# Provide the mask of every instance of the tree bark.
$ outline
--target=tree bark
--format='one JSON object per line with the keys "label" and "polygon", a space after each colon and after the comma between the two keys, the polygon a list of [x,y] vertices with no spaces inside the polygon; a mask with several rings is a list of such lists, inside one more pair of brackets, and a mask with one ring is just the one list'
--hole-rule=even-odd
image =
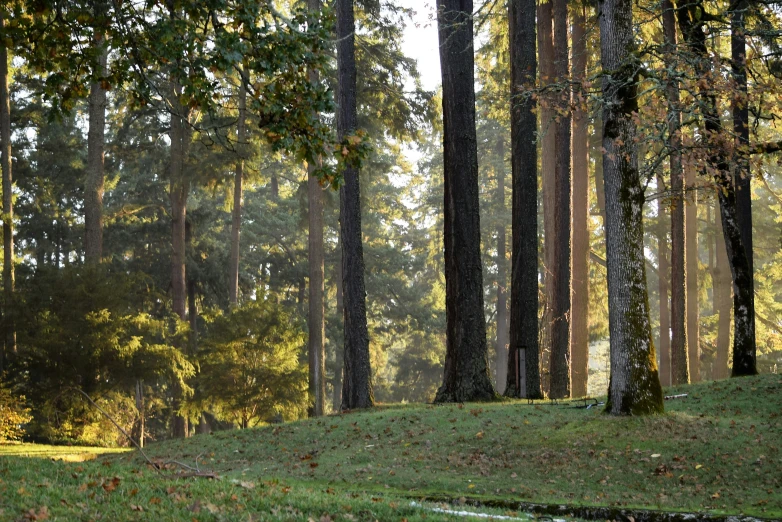
{"label": "tree bark", "polygon": [[[357,168],[349,167],[344,170],[344,183],[340,191],[340,223],[343,260],[342,264],[344,300],[344,373],[342,399],[342,410],[370,407],[374,405],[366,312],[366,300],[361,220],[359,174]],[[357,127],[355,45],[355,29],[353,0],[336,0],[337,17],[338,105],[337,125],[340,139],[353,134]]]}
{"label": "tree bark", "polygon": [[[718,144],[711,145],[707,144],[709,152],[708,162],[716,184],[725,241],[734,289],[733,303],[734,307],[733,376],[757,375],[756,358],[754,295],[752,285],[752,275],[740,228],[736,189],[731,176],[729,162],[724,149]],[[701,0],[679,6],[681,13],[678,18],[681,32],[692,56],[697,76],[704,77],[711,73],[712,64],[706,45],[704,6]],[[708,141],[718,140],[723,132],[715,94],[703,83],[699,88],[700,105],[704,120],[704,139]]]}
{"label": "tree bark", "polygon": [[663,411],[663,401],[649,319],[643,239],[643,216],[644,192],[637,163],[636,127],[633,119],[638,110],[636,75],[637,68],[633,30],[632,0],[600,0],[601,59],[604,70],[611,73],[603,77],[603,159],[606,201],[606,240],[611,372],[606,410],[613,414],[649,414]]}
{"label": "tree bark", "polygon": [[438,26],[443,93],[444,201],[444,230],[446,293],[446,353],[443,383],[436,395],[435,402],[461,402],[492,399],[495,395],[489,373],[488,355],[484,309],[480,229],[477,148],[475,113],[472,0],[438,0]]}
{"label": "tree bark", "polygon": [[[668,300],[668,280],[670,269],[668,259],[668,243],[666,222],[663,218],[665,206],[662,198],[657,200],[658,223],[657,232],[658,254],[658,281],[660,325],[660,381],[663,386],[671,386],[671,351],[670,328],[670,316]],[[663,186],[662,176],[658,176],[658,187]]]}
{"label": "tree bark", "polygon": [[[323,204],[322,187],[314,173],[315,165],[308,165],[308,268],[309,272],[308,333],[309,390],[310,398],[313,403],[311,414],[315,416],[325,415],[326,400],[325,371],[325,324],[324,291],[325,270]],[[320,12],[321,0],[308,0],[308,9],[312,12]],[[313,70],[308,72],[310,82],[316,83],[320,80],[317,71]]]}
{"label": "tree bark", "polygon": [[[668,139],[666,145],[669,152],[671,195],[671,320],[670,367],[671,385],[687,384],[690,380],[690,367],[688,349],[689,310],[688,303],[690,284],[688,277],[689,264],[685,264],[686,253],[691,246],[688,235],[685,231],[684,174],[682,166],[680,129],[681,129],[680,97],[678,83],[673,79],[667,79],[665,86],[668,107],[667,111]],[[677,68],[674,59],[677,48],[677,37],[675,13],[671,0],[663,0],[663,25],[666,67],[670,70]],[[692,220],[688,209],[686,226],[690,225]],[[697,265],[693,275],[697,280]],[[685,236],[689,240],[685,246]]]}
{"label": "tree bark", "polygon": [[[333,407],[334,411],[339,411],[341,406],[342,396],[343,369],[344,367],[344,336],[340,336],[334,340],[335,350],[335,370],[333,390]],[[335,272],[336,294],[336,303],[338,312],[344,310],[343,290],[341,244],[337,248],[339,259]]]}
{"label": "tree bark", "polygon": [[238,304],[238,288],[240,253],[240,231],[242,219],[243,201],[243,176],[244,158],[242,154],[246,139],[246,88],[243,68],[239,79],[237,137],[237,144],[241,153],[235,167],[231,235],[230,267],[229,282],[229,305],[235,308]]}
{"label": "tree bark", "polygon": [[588,122],[585,104],[586,100],[580,85],[586,79],[587,65],[587,56],[585,18],[585,7],[580,4],[572,4],[572,67],[573,83],[577,86],[572,95],[573,116],[572,123],[572,228],[572,248],[571,331],[570,336],[571,358],[572,397],[583,397],[587,395],[588,385],[589,353],[589,269],[590,235],[588,222],[589,204],[589,164],[588,141]]}
{"label": "tree bark", "polygon": [[685,174],[686,190],[691,194],[688,203],[684,208],[685,226],[685,252],[686,274],[685,278],[686,290],[686,328],[687,354],[690,382],[700,382],[699,308],[698,291],[698,251],[697,212],[698,206],[695,173],[695,169],[688,168]]}
{"label": "tree bark", "polygon": [[512,214],[512,263],[511,286],[510,343],[507,362],[505,395],[511,397],[542,398],[540,382],[538,324],[538,274],[537,145],[536,141],[537,121],[535,111],[537,104],[532,94],[535,88],[537,63],[535,48],[536,35],[535,0],[512,0],[509,7],[511,78]]}
{"label": "tree bark", "polygon": [[[189,181],[185,166],[189,148],[190,130],[187,110],[178,102],[179,87],[174,84],[171,97],[170,136],[171,145],[169,167],[169,196],[171,204],[172,222],[172,247],[171,270],[172,310],[183,321],[187,319],[186,310],[187,287],[186,289],[186,210],[189,187]],[[173,420],[173,437],[186,437],[188,433],[187,419],[176,413]],[[175,411],[179,409],[183,399],[181,387],[175,385],[173,391],[174,396],[173,407]]]}
{"label": "tree bark", "polygon": [[[748,265],[749,289],[754,301],[754,267],[751,175],[749,143],[749,130],[748,91],[746,61],[746,36],[745,17],[749,5],[747,0],[736,0],[730,13],[731,27],[731,69],[738,96],[733,96],[733,131],[737,141],[733,177],[736,189],[737,219]],[[739,364],[744,366],[737,371],[741,372],[756,373],[754,355],[740,358]],[[751,318],[753,332],[755,318]]]}
{"label": "tree bark", "polygon": [[[105,129],[105,115],[107,103],[106,91],[98,80],[91,83],[89,102],[88,155],[87,174],[85,185],[84,206],[85,231],[84,244],[86,264],[99,264],[102,256],[103,228],[104,161]],[[95,48],[101,48],[98,65],[102,75],[106,73],[108,50],[103,42],[102,35],[95,38]]]}
{"label": "tree bark", "polygon": [[[3,147],[0,151],[0,164],[2,171],[2,199],[3,207],[2,211],[4,251],[3,256],[3,291],[4,295],[3,306],[4,353],[0,358],[0,366],[4,366],[4,359],[16,353],[16,338],[13,299],[15,282],[14,263],[14,247],[13,236],[14,232],[13,215],[13,188],[11,142],[10,105],[8,62],[8,52],[4,42],[0,47],[0,143]],[[0,32],[4,27],[4,18],[0,13]]]}
{"label": "tree bark", "polygon": [[[495,355],[496,386],[498,393],[504,393],[507,377],[508,345],[509,341],[508,318],[506,258],[506,228],[504,223],[500,223],[497,228],[497,263],[498,275],[496,312],[497,320]],[[499,138],[497,145],[498,164],[497,171],[497,198],[501,214],[504,214],[505,204],[505,147],[504,138]]]}
{"label": "tree bark", "polygon": [[713,278],[713,295],[718,315],[718,324],[715,368],[713,374],[715,380],[729,377],[729,370],[728,365],[729,361],[731,316],[731,309],[732,287],[729,263],[721,222],[720,208],[716,207],[717,216],[715,216],[716,260]]}
{"label": "tree bark", "polygon": [[[543,194],[544,239],[543,243],[544,281],[545,300],[543,314],[543,341],[540,346],[541,354],[541,367],[549,369],[551,350],[552,306],[554,299],[553,268],[555,264],[554,249],[554,226],[556,202],[555,193],[556,139],[554,101],[550,93],[551,85],[555,77],[554,58],[552,1],[538,3],[538,31],[537,36],[540,70],[540,81],[545,103],[540,109],[542,186]],[[550,388],[550,374],[547,370],[542,377],[544,391]]]}
{"label": "tree bark", "polygon": [[570,323],[571,271],[571,224],[572,220],[571,159],[571,127],[568,38],[568,13],[567,0],[553,0],[554,32],[554,48],[556,81],[560,88],[556,105],[557,117],[555,121],[556,147],[554,194],[555,200],[552,281],[552,298],[551,356],[550,365],[551,379],[549,396],[553,398],[570,397],[571,377]]}

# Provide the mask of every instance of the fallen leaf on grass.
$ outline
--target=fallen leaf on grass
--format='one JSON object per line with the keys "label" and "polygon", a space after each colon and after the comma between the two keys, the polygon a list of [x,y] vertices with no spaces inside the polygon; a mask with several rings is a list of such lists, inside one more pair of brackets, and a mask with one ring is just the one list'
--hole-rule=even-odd
{"label": "fallen leaf on grass", "polygon": [[35,509],[31,509],[22,517],[26,520],[35,521],[40,521],[45,520],[49,518],[49,512],[47,506],[42,506],[36,511]]}

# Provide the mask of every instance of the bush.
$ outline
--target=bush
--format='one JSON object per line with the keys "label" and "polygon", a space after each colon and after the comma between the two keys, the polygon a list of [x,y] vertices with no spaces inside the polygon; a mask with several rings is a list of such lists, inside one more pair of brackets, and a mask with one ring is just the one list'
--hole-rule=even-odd
{"label": "bush", "polygon": [[24,430],[23,426],[31,420],[30,409],[25,406],[25,396],[14,394],[11,389],[0,384],[0,442],[11,441],[20,439],[24,434]]}

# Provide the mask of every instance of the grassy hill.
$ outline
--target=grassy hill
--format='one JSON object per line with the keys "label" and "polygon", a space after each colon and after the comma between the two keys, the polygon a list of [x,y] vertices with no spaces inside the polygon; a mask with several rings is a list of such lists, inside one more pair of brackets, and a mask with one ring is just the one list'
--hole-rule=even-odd
{"label": "grassy hill", "polygon": [[136,452],[108,457],[85,463],[60,463],[11,457],[0,460],[0,518],[13,519],[45,505],[51,517],[77,514],[86,520],[96,513],[112,513],[111,520],[136,520],[154,514],[154,520],[245,520],[253,512],[258,519],[327,520],[437,520],[450,518],[409,504],[412,498],[454,499],[458,504],[476,500],[495,507],[493,513],[515,514],[518,502],[639,509],[720,514],[743,514],[772,519],[782,516],[782,376],[766,375],[758,377],[705,383],[665,390],[668,395],[687,393],[689,397],[666,402],[666,415],[646,418],[614,418],[603,414],[600,408],[576,408],[580,401],[528,404],[524,401],[455,405],[397,405],[251,430],[222,432],[151,445],[146,452],[163,466],[166,474],[190,471],[168,461],[174,460],[219,475],[219,480],[163,478]]}

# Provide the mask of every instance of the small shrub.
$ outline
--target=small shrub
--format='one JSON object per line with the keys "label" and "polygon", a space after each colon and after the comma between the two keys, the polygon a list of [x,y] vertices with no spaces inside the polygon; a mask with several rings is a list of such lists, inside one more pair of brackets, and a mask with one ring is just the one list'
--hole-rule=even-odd
{"label": "small shrub", "polygon": [[24,434],[24,430],[23,425],[29,422],[33,418],[30,414],[30,409],[25,406],[25,396],[14,394],[11,389],[0,384],[0,442],[11,441],[20,439]]}

